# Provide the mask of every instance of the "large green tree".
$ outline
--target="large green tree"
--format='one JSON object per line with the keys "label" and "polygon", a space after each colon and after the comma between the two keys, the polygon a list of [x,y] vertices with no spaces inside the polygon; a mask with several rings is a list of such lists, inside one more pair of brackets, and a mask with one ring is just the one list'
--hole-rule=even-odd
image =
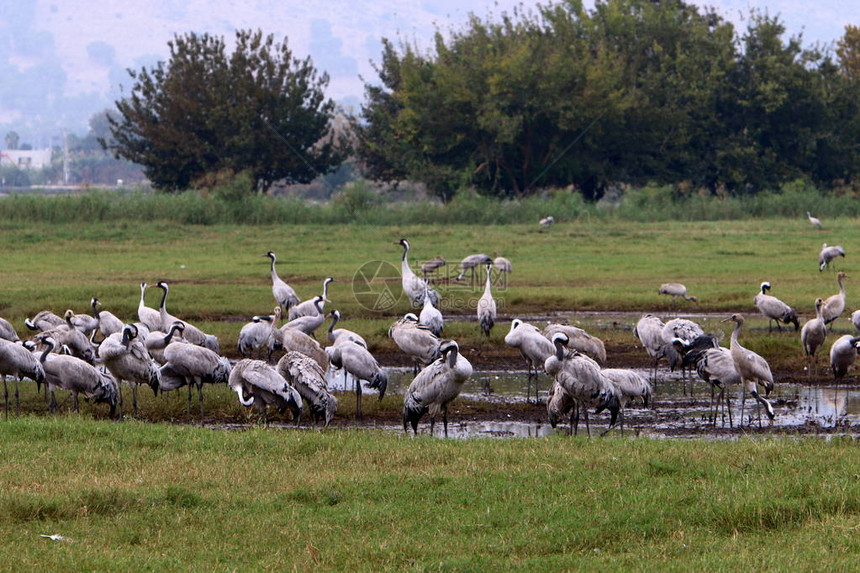
{"label": "large green tree", "polygon": [[857,41],[855,30],[849,28],[839,47],[839,65],[822,49],[803,50],[800,37],[786,38],[780,19],[753,11],[742,36],[716,13],[679,0],[599,0],[587,11],[580,0],[564,0],[539,7],[536,13],[520,11],[493,21],[472,16],[463,30],[437,34],[432,52],[424,53],[408,42],[396,48],[387,40],[378,72],[382,85],[366,85],[367,100],[354,124],[358,135],[358,158],[369,176],[389,179],[410,178],[424,182],[445,199],[467,185],[489,195],[519,197],[545,187],[573,185],[589,198],[597,198],[612,183],[689,183],[681,188],[757,192],[800,177],[828,184],[857,176],[855,87],[851,87]]}
{"label": "large green tree", "polygon": [[331,122],[335,109],[334,102],[324,97],[328,75],[318,75],[309,58],[302,60],[294,57],[285,40],[280,43],[258,31],[236,31],[234,50],[229,54],[223,37],[191,33],[176,36],[169,44],[170,59],[153,67],[129,71],[134,81],[130,95],[116,103],[120,118],[109,118],[113,140],[102,142],[116,154],[144,166],[145,173],[157,188],[168,190],[185,189],[205,176],[223,172],[249,172],[257,192],[265,192],[275,181],[284,179],[291,183],[307,182],[339,165],[345,149],[332,135]]}

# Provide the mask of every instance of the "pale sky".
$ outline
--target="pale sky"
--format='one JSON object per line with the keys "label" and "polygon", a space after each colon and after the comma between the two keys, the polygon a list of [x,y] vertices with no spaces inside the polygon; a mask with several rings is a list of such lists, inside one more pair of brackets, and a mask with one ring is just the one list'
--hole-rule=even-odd
{"label": "pale sky", "polygon": [[[113,105],[121,83],[130,84],[126,68],[138,69],[167,57],[167,43],[175,33],[206,32],[231,39],[235,29],[261,29],[279,39],[287,36],[295,57],[311,56],[316,69],[330,73],[328,96],[356,110],[363,97],[361,77],[374,83],[378,80],[370,62],[380,60],[381,38],[405,39],[429,51],[434,31],[465,28],[469,12],[484,17],[512,11],[517,6],[533,7],[546,2],[503,0],[492,2],[476,0],[305,0],[299,1],[177,0],[0,0],[0,135],[16,128],[23,140],[45,138],[44,133],[66,128],[75,133],[85,134],[87,121],[93,114]],[[721,15],[743,30],[751,6],[780,17],[792,35],[803,33],[804,45],[833,42],[841,36],[847,24],[860,25],[860,2],[840,0],[799,1],[717,0],[712,2],[692,0],[693,5],[715,5]]]}

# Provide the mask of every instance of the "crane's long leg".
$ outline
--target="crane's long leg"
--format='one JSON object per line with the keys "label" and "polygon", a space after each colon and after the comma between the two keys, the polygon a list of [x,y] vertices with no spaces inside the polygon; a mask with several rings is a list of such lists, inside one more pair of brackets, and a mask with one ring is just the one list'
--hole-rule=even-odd
{"label": "crane's long leg", "polygon": [[584,416],[586,424],[587,432],[589,438],[591,437],[589,419],[587,406],[583,406]]}
{"label": "crane's long leg", "polygon": [[118,396],[117,400],[118,408],[118,420],[123,420],[123,404],[122,383],[122,379],[117,379],[116,384],[117,382],[117,388]]}
{"label": "crane's long leg", "polygon": [[74,412],[78,413],[79,411],[79,405],[78,394],[77,390],[72,392],[73,398],[73,408]]}
{"label": "crane's long leg", "polygon": [[204,399],[202,391],[203,384],[202,379],[195,380],[198,391],[198,395],[200,411],[201,423],[204,416]]}
{"label": "crane's long leg", "polygon": [[187,390],[187,410],[188,414],[191,414],[192,406],[192,381],[187,379],[186,378]]}
{"label": "crane's long leg", "polygon": [[354,382],[355,386],[356,398],[356,419],[361,419],[362,416],[361,412],[362,390],[360,381],[357,377],[353,375]]}
{"label": "crane's long leg", "polygon": [[138,408],[137,391],[137,383],[131,383],[133,398],[133,407],[134,417],[137,418],[139,412]]}
{"label": "crane's long leg", "polygon": [[8,419],[9,403],[9,394],[6,377],[7,376],[3,375],[4,395],[4,405],[5,403],[4,411],[5,419],[9,420]]}
{"label": "crane's long leg", "polygon": [[20,416],[20,404],[19,393],[20,375],[16,373],[15,382],[15,390],[16,412],[16,416]]}
{"label": "crane's long leg", "polygon": [[447,407],[447,406],[447,405],[443,407],[443,418],[444,436],[447,440],[448,437],[447,426],[448,426]]}

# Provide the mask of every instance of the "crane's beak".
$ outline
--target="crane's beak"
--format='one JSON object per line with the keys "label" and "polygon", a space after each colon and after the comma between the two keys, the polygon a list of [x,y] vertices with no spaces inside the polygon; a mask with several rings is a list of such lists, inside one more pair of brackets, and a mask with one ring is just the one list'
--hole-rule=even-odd
{"label": "crane's beak", "polygon": [[730,317],[720,321],[722,323],[724,323],[732,321],[732,318]]}

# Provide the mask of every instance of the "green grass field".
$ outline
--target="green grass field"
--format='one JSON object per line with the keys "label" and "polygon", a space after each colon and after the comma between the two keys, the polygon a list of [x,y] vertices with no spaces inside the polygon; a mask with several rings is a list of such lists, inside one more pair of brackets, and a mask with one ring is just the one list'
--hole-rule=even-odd
{"label": "green grass field", "polygon": [[[96,406],[78,415],[27,415],[0,422],[0,530],[5,541],[0,550],[0,571],[358,570],[362,571],[559,570],[851,570],[858,554],[860,476],[855,439],[786,439],[699,441],[564,438],[449,441],[367,430],[314,431],[256,427],[246,431],[218,431],[180,424],[106,421]],[[23,319],[43,309],[87,311],[90,297],[98,296],[106,309],[129,321],[135,317],[141,281],[171,283],[169,310],[218,335],[225,352],[233,352],[240,327],[251,315],[269,312],[273,307],[266,250],[279,254],[278,272],[306,299],[319,291],[324,277],[335,276],[329,297],[345,316],[342,325],[364,334],[375,353],[394,350],[385,333],[394,318],[409,310],[405,299],[381,313],[369,309],[353,296],[353,277],[363,264],[381,260],[398,268],[401,250],[394,242],[405,236],[413,244],[412,265],[441,254],[452,264],[470,253],[497,251],[515,264],[506,289],[496,293],[506,317],[551,311],[570,317],[588,311],[752,313],[752,299],[763,280],[805,319],[812,316],[812,300],[837,292],[835,273],[816,269],[821,243],[845,245],[848,256],[837,264],[847,271],[848,312],[854,309],[853,250],[860,242],[860,228],[852,218],[830,220],[826,231],[815,231],[805,219],[644,223],[583,219],[540,230],[537,225],[477,226],[396,225],[192,226],[163,222],[34,225],[10,222],[0,225],[0,313],[24,333]],[[804,363],[796,333],[768,334],[765,321],[752,315],[744,341],[787,369],[801,369]],[[503,319],[486,342],[474,322],[452,321],[446,334],[479,351],[519,354],[502,343],[508,324]],[[439,286],[454,315],[471,316],[470,302],[482,290]],[[682,281],[701,302],[675,306],[656,289],[665,281]],[[181,396],[155,401],[149,393],[143,409],[159,403],[164,419],[182,420],[185,402]],[[628,328],[593,331],[618,349],[635,345]],[[207,392],[207,404],[239,419],[245,411],[227,399]],[[39,398],[31,391],[23,410],[36,412]],[[45,540],[42,535],[61,534],[73,542]],[[851,330],[847,317],[837,321],[837,330]],[[393,396],[378,407],[400,408]]]}
{"label": "green grass field", "polygon": [[[858,306],[853,300],[852,247],[860,242],[860,229],[853,218],[830,220],[826,231],[816,231],[805,219],[643,223],[586,219],[557,225],[544,232],[536,225],[476,226],[407,225],[387,227],[357,225],[253,226],[192,226],[158,222],[34,225],[6,223],[0,227],[0,255],[5,263],[0,296],[0,313],[23,332],[23,319],[41,310],[88,312],[89,298],[99,296],[105,309],[128,321],[136,318],[140,282],[168,281],[172,287],[167,309],[219,336],[224,351],[233,353],[240,326],[255,314],[270,314],[272,307],[267,250],[278,253],[278,272],[305,299],[320,293],[323,278],[333,275],[328,308],[339,308],[344,316],[340,325],[364,334],[375,351],[394,351],[385,333],[393,320],[410,309],[404,297],[383,311],[370,310],[367,297],[355,294],[363,282],[355,277],[361,269],[383,267],[387,281],[378,280],[373,288],[389,286],[395,297],[401,295],[398,277],[401,248],[393,243],[405,236],[413,244],[409,259],[415,269],[420,262],[441,255],[454,267],[468,254],[497,252],[514,262],[506,288],[495,292],[503,319],[490,337],[493,347],[503,347],[504,317],[559,311],[562,319],[583,311],[604,310],[670,314],[696,312],[746,312],[750,329],[747,340],[754,349],[778,341],[779,351],[802,357],[798,336],[785,334],[781,339],[755,333],[767,325],[754,311],[752,300],[763,280],[771,281],[773,294],[795,308],[802,319],[812,318],[814,298],[837,293],[835,273],[817,271],[817,254],[823,242],[844,245],[849,255],[836,264],[848,271],[846,318],[836,322],[836,330],[851,331],[847,315]],[[483,285],[472,288],[450,284],[440,286],[446,315],[471,318]],[[660,283],[681,281],[701,302],[673,304],[669,297],[656,295]],[[482,345],[476,324],[451,322],[447,334],[465,345]],[[622,344],[632,340],[626,330],[593,333]],[[148,296],[147,305],[158,307],[160,290]]]}
{"label": "green grass field", "polygon": [[[0,520],[0,569],[7,571],[303,571],[312,570],[369,571],[604,570],[608,568],[639,571],[740,570],[853,570],[860,545],[856,532],[860,510],[860,481],[854,440],[752,440],[703,442],[573,438],[451,441],[424,438],[414,439],[379,431],[302,431],[259,428],[237,432],[135,422],[116,424],[65,416],[54,418],[25,417],[2,425]],[[72,541],[52,541],[40,536],[58,534]]]}

